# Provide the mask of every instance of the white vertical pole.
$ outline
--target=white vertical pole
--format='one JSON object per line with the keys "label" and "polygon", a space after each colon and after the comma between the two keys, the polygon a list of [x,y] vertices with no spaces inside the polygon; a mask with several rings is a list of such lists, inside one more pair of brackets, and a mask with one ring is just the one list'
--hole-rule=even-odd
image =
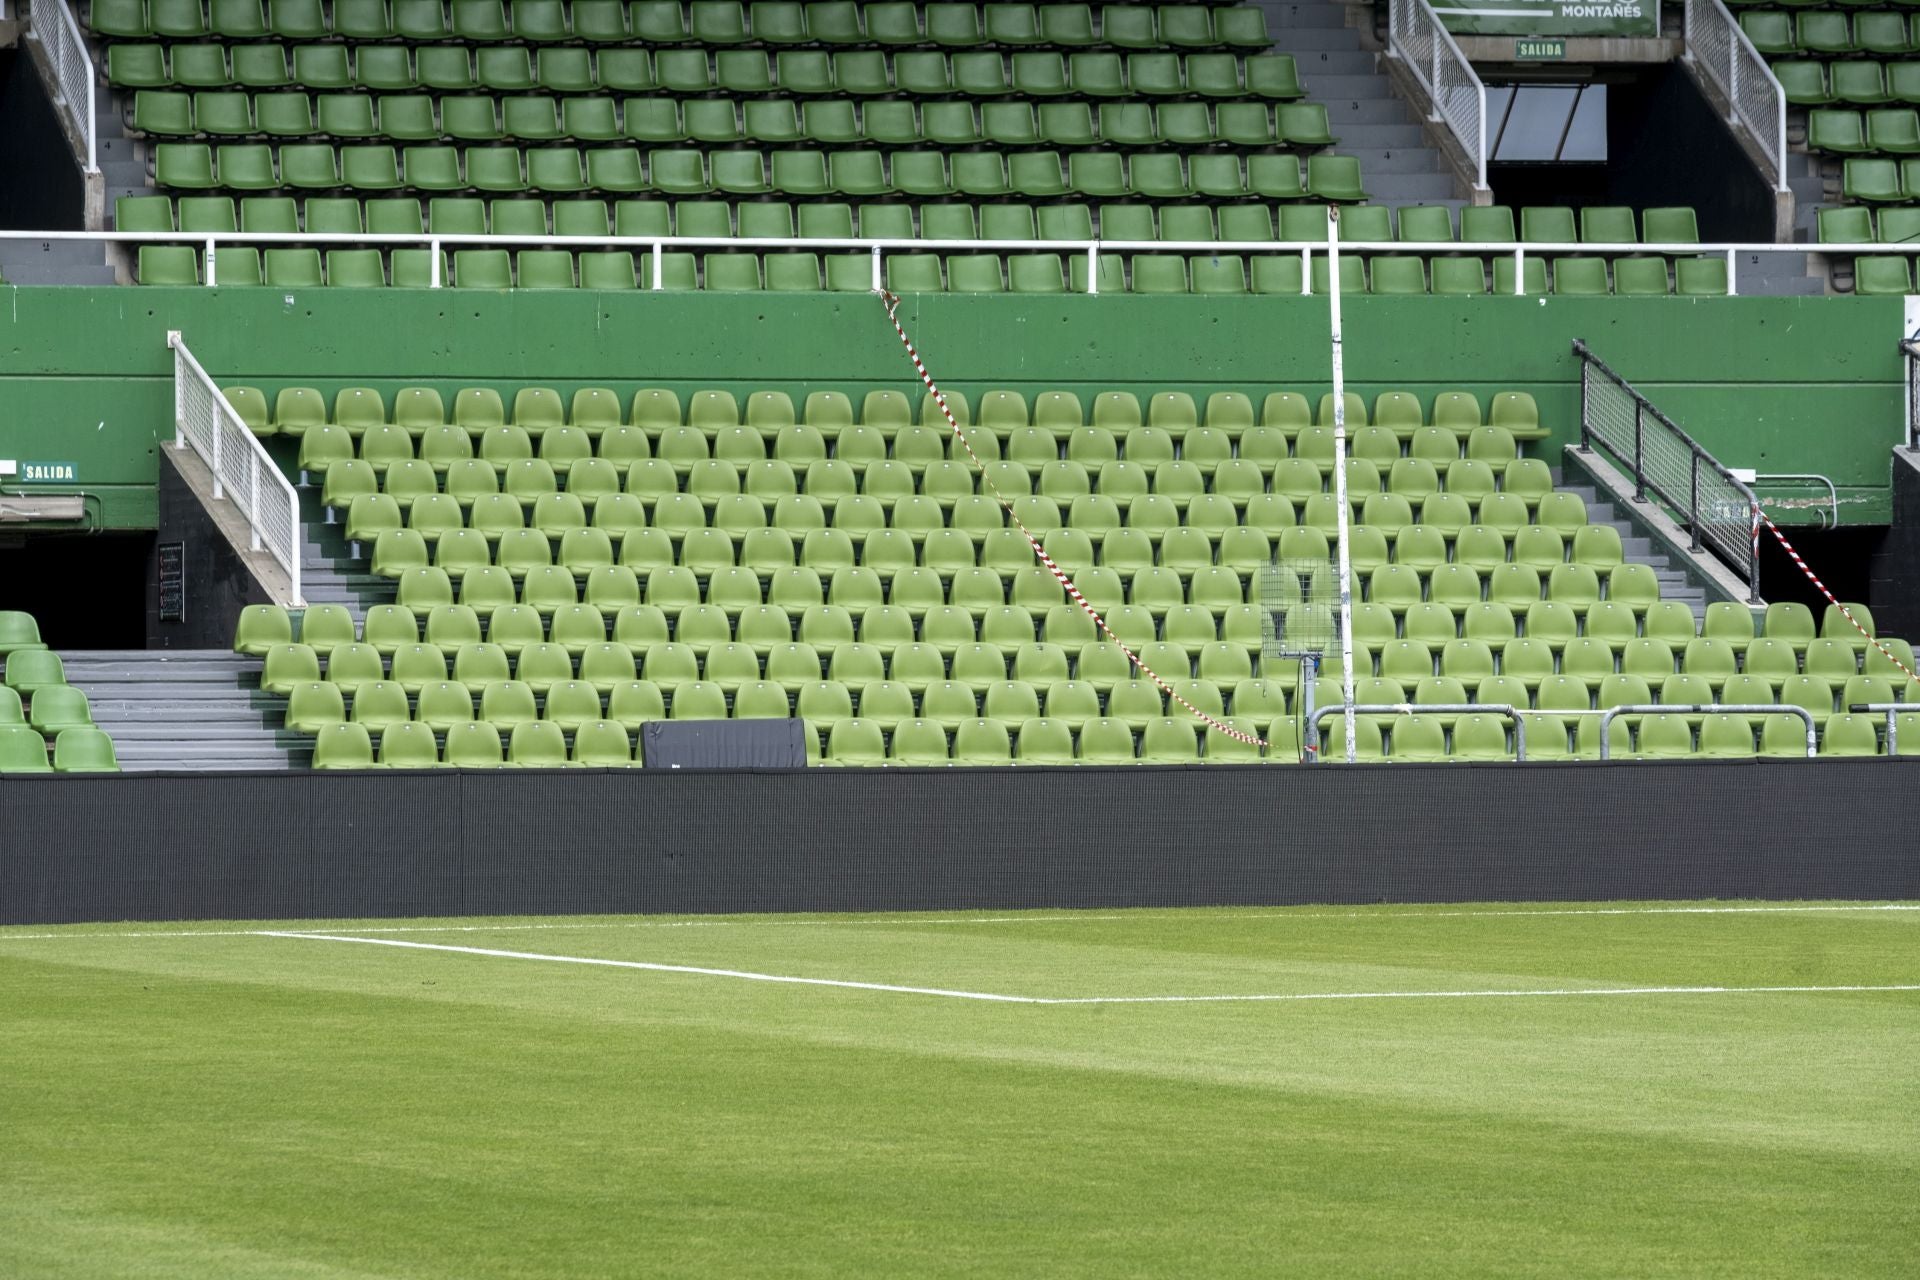
{"label": "white vertical pole", "polygon": [[1344,404],[1344,380],[1339,253],[1339,206],[1328,205],[1328,247],[1332,389],[1334,412],[1335,453],[1334,494],[1336,501],[1337,567],[1339,592],[1346,761],[1356,761],[1357,751],[1351,607],[1350,537],[1346,465],[1347,453]]}

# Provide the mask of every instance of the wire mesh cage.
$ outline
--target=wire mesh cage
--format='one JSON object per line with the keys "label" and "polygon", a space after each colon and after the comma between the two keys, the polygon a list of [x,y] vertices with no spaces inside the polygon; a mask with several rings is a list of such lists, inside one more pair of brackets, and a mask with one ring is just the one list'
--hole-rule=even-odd
{"label": "wire mesh cage", "polygon": [[1257,586],[1262,618],[1263,655],[1272,659],[1325,654],[1337,645],[1339,633],[1339,598],[1336,566],[1327,559],[1284,559],[1259,569]]}

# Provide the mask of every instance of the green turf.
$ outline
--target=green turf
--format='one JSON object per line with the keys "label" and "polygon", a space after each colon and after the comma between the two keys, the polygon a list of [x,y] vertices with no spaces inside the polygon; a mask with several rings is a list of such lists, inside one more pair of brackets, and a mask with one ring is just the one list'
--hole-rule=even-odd
{"label": "green turf", "polygon": [[[0,929],[0,1275],[203,1277],[1351,1275],[1911,1276],[1920,1265],[1920,990],[1157,1003],[1011,1003],[212,932],[273,925]],[[902,918],[855,917],[316,923],[288,927],[461,946],[1057,999],[1126,996],[1920,984],[1920,908],[1709,912],[1381,908]]]}

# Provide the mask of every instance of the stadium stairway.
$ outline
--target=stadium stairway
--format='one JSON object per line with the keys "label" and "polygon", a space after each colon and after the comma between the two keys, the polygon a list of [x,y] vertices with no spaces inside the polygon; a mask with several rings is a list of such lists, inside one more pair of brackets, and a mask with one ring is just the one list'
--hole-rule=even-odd
{"label": "stadium stairway", "polygon": [[[0,241],[0,278],[17,285],[113,285],[117,277],[109,255],[116,251],[100,245],[81,242],[60,242]],[[147,193],[150,188],[142,160],[137,156],[133,142],[125,135],[117,99],[102,86],[95,99],[96,155],[106,187],[105,208],[110,211],[117,196]]]}
{"label": "stadium stairway", "polygon": [[281,769],[306,765],[312,742],[281,728],[278,705],[258,692],[256,662],[225,650],[125,651],[72,651],[64,658],[68,681],[86,692],[96,724],[112,735],[123,771]]}
{"label": "stadium stairway", "polygon": [[1342,0],[1266,0],[1258,6],[1265,10],[1277,50],[1295,55],[1302,86],[1312,100],[1324,104],[1341,153],[1358,157],[1371,203],[1391,205],[1465,203],[1442,153],[1427,141],[1418,113],[1397,93],[1379,63],[1380,55],[1363,47],[1361,31],[1347,24],[1351,7]]}
{"label": "stadium stairway", "polygon": [[364,622],[368,607],[392,602],[395,594],[394,582],[370,573],[368,566],[372,548],[362,548],[359,558],[354,558],[341,524],[326,524],[317,484],[299,490],[302,510],[302,593],[308,604],[340,604],[348,607],[356,622]]}
{"label": "stadium stairway", "polygon": [[1704,620],[1707,602],[1705,591],[1695,583],[1684,567],[1640,531],[1639,527],[1592,484],[1580,483],[1556,466],[1553,471],[1556,490],[1570,493],[1580,498],[1587,506],[1590,524],[1613,526],[1620,536],[1625,561],[1645,564],[1652,568],[1659,583],[1661,600],[1683,603],[1694,613],[1696,627]]}

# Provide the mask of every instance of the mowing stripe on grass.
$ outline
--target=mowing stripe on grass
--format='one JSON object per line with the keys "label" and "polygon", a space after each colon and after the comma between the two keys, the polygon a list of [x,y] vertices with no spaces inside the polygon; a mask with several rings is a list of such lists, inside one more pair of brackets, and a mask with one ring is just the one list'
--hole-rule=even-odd
{"label": "mowing stripe on grass", "polygon": [[738,970],[526,952],[408,941],[396,939],[300,932],[256,931],[254,936],[363,944],[405,949],[792,984],[1004,1003],[1062,1006],[1067,1005],[1150,1004],[1547,997],[1707,995],[1787,993],[1920,992],[1920,984],[1726,987],[1718,986],[1667,986],[1514,990],[1387,991],[1067,997],[1041,997],[770,974]]}
{"label": "mowing stripe on grass", "polygon": [[258,931],[255,936],[352,943],[503,958],[674,973],[754,981],[863,990],[1004,1003],[1042,1003],[1028,997],[1010,995],[759,973],[748,971],[558,955],[415,942],[396,939],[295,932]]}

